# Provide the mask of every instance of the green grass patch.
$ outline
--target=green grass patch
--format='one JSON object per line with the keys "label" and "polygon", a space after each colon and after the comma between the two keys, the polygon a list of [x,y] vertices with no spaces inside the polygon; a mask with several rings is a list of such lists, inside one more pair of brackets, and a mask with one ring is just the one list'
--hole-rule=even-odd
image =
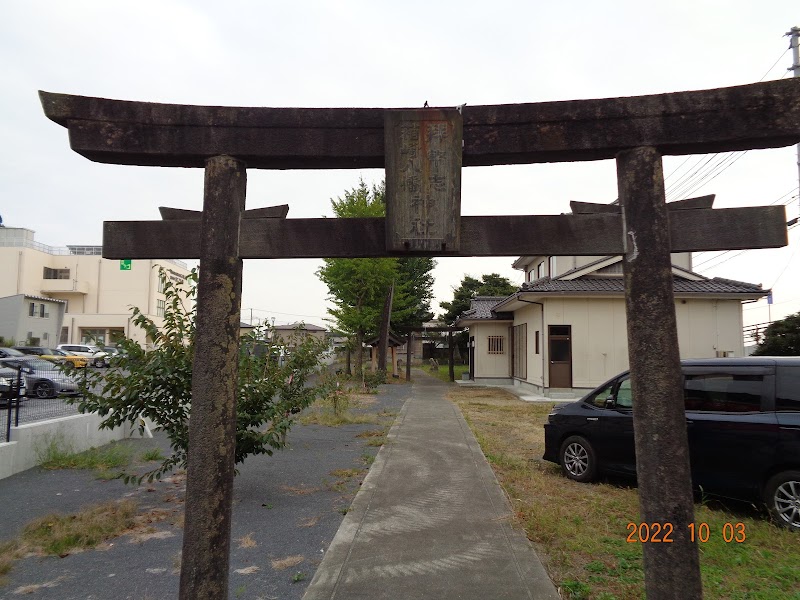
{"label": "green grass patch", "polygon": [[[444,364],[440,364],[437,370],[432,370],[429,368],[424,368],[425,372],[445,382],[450,382],[449,373],[449,365],[445,362]],[[469,366],[457,364],[454,367],[454,376],[455,380],[461,380],[463,374],[469,372]]]}
{"label": "green grass patch", "polygon": [[132,449],[127,445],[113,442],[101,447],[92,448],[83,452],[75,453],[71,445],[59,437],[53,437],[40,444],[36,450],[40,466],[46,469],[82,469],[95,470],[101,472],[101,478],[112,478],[117,476],[110,477],[109,472],[115,469],[121,469],[129,465],[132,459]]}
{"label": "green grass patch", "polygon": [[[498,388],[458,388],[450,389],[449,396],[460,408],[512,504],[518,525],[524,529],[543,558],[552,581],[561,589],[562,596],[569,599],[620,600],[644,598],[644,577],[641,543],[627,543],[628,523],[640,523],[637,488],[624,482],[580,484],[564,477],[557,465],[540,460],[544,450],[543,424],[552,407],[551,403],[526,403]],[[775,526],[757,511],[741,505],[734,507],[713,501],[695,504],[695,522],[708,524],[710,536],[707,542],[698,543],[705,600],[800,600],[800,545],[798,535]],[[746,537],[744,543],[726,542],[722,533],[727,524],[743,523]]]}
{"label": "green grass patch", "polygon": [[144,452],[140,455],[140,459],[144,461],[161,461],[165,458],[159,448],[153,448]]}

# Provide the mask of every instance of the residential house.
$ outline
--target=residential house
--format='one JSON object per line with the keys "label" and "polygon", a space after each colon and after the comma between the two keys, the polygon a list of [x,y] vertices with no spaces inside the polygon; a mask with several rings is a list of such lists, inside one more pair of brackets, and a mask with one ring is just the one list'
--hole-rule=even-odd
{"label": "residential house", "polygon": [[[599,385],[628,367],[628,352],[622,256],[575,257],[571,256],[523,256],[512,265],[525,272],[525,282],[517,293],[505,298],[479,297],[474,299],[469,310],[463,313],[456,324],[470,329],[470,375],[477,382],[525,386],[545,395],[578,395]],[[756,300],[769,293],[759,285],[719,278],[707,278],[691,270],[691,253],[672,255],[672,270],[680,354],[681,358],[695,358],[744,355],[742,316],[742,303]]]}
{"label": "residential house", "polygon": [[295,322],[295,323],[284,325],[275,325],[274,328],[275,335],[287,341],[293,336],[308,336],[313,337],[319,340],[325,340],[327,335],[327,330],[319,326],[302,322]]}
{"label": "residential house", "polygon": [[6,341],[12,341],[17,344],[27,345],[56,346],[64,319],[66,301],[45,297],[26,294],[16,294],[0,298],[0,337]]}

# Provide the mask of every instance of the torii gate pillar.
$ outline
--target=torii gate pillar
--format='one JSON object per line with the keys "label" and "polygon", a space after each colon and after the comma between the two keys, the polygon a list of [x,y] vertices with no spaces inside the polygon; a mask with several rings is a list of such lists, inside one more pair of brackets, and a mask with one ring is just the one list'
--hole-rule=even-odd
{"label": "torii gate pillar", "polygon": [[235,457],[236,423],[236,390],[238,374],[239,334],[243,262],[239,255],[240,224],[246,198],[246,168],[244,163],[229,156],[218,156],[207,159],[205,170],[195,344],[192,378],[192,412],[189,424],[189,447],[183,545],[183,566],[180,581],[180,598],[226,598],[228,592],[229,554]]}
{"label": "torii gate pillar", "polygon": [[629,355],[632,392],[637,407],[633,417],[641,522],[668,522],[674,527],[673,542],[656,549],[653,544],[643,544],[646,598],[702,598],[698,546],[690,539],[688,524],[695,522],[676,319],[671,268],[669,218],[666,204],[661,154],[653,147],[639,147],[621,152],[616,156],[618,188],[623,220],[625,293]]}

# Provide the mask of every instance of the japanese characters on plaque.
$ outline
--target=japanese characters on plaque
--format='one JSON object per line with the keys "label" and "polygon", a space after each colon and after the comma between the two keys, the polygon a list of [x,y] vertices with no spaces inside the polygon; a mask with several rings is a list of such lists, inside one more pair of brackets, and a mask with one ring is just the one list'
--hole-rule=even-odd
{"label": "japanese characters on plaque", "polygon": [[403,252],[455,252],[459,250],[460,226],[460,188],[462,156],[463,122],[461,113],[456,109],[387,110],[385,117],[386,195],[386,230],[387,250]]}

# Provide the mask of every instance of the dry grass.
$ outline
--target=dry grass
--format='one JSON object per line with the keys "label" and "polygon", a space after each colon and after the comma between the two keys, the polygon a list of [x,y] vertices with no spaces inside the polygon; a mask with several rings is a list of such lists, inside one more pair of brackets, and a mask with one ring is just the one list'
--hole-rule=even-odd
{"label": "dry grass", "polygon": [[311,487],[303,485],[301,486],[293,486],[283,485],[279,488],[284,492],[291,495],[299,496],[311,494],[320,491],[320,488],[316,487]]}
{"label": "dry grass", "polygon": [[[544,450],[543,426],[552,405],[548,403],[527,403],[502,390],[487,388],[455,388],[448,396],[460,407],[511,502],[517,520],[534,543],[551,577],[565,598],[609,600],[639,599],[644,597],[641,544],[626,543],[627,523],[640,521],[636,488],[613,483],[580,484],[564,478],[557,465],[540,460]],[[698,504],[695,508],[697,522],[707,522],[715,536],[700,548],[705,598],[710,599],[735,598],[759,600],[797,600],[800,587],[800,547],[796,535],[779,529],[755,515],[733,514],[728,510]],[[742,544],[725,544],[720,533],[726,522],[745,522],[747,541]]]}
{"label": "dry grass", "polygon": [[244,536],[236,540],[238,544],[238,548],[242,549],[243,548],[254,548],[258,546],[253,536],[254,531]]}
{"label": "dry grass", "polygon": [[386,433],[382,430],[370,430],[359,433],[354,437],[358,438],[366,438],[383,437]]}
{"label": "dry grass", "polygon": [[377,417],[373,414],[359,414],[346,411],[337,414],[332,411],[323,409],[313,408],[298,419],[303,425],[315,424],[332,427],[351,424],[373,424],[377,422]]}
{"label": "dry grass", "polygon": [[320,518],[319,516],[316,516],[303,519],[297,524],[300,527],[306,528],[315,526],[319,522]]}
{"label": "dry grass", "polygon": [[349,395],[349,404],[351,408],[367,408],[375,404],[377,401],[374,395],[367,394],[363,393],[352,393],[352,391]]}
{"label": "dry grass", "polygon": [[272,560],[271,565],[274,570],[284,570],[295,566],[301,563],[305,560],[305,557],[301,555],[295,555],[280,559]]}
{"label": "dry grass", "polygon": [[338,469],[331,472],[330,475],[337,478],[342,478],[346,479],[362,475],[367,472],[363,469]]}
{"label": "dry grass", "polygon": [[32,521],[24,527],[19,537],[0,545],[0,585],[8,585],[7,576],[16,560],[29,555],[54,555],[64,557],[71,553],[98,546],[108,540],[133,530],[137,523],[136,513],[137,505],[132,499],[116,502],[110,502],[86,507],[79,513],[68,515],[54,513]]}

